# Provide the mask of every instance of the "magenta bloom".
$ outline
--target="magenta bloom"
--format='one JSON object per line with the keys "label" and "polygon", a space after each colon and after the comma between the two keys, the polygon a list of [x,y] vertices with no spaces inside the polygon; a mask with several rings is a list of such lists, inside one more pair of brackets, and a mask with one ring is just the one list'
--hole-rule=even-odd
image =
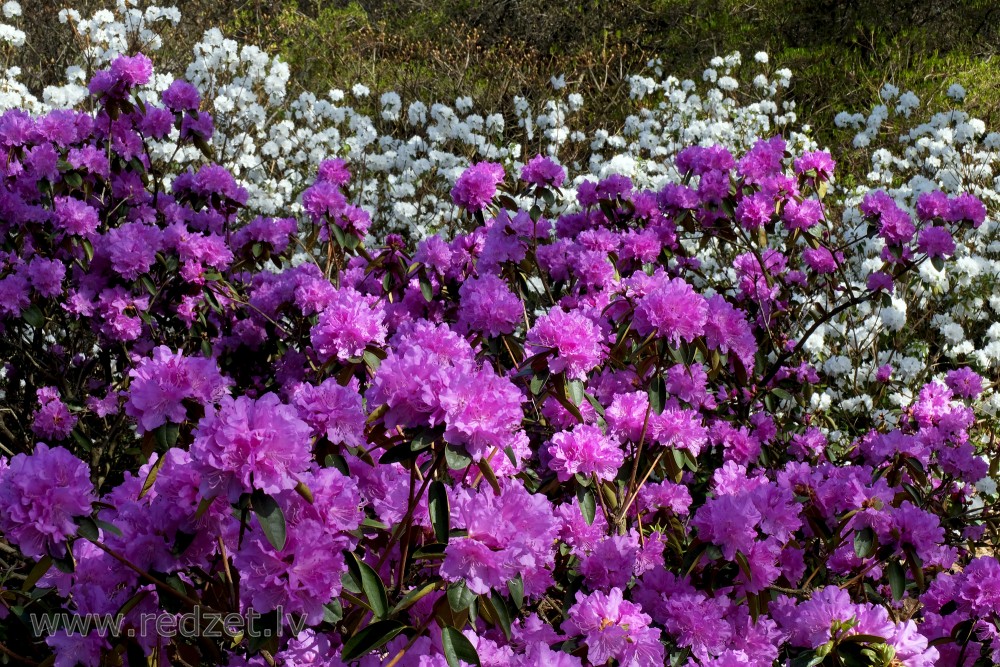
{"label": "magenta bloom", "polygon": [[793,165],[795,173],[799,175],[803,175],[813,172],[818,181],[824,181],[829,180],[835,168],[836,163],[828,152],[824,151],[813,151],[804,153],[803,155],[795,159]]}
{"label": "magenta bloom", "polygon": [[981,376],[969,368],[965,367],[948,371],[944,381],[955,395],[967,399],[975,399],[983,392],[983,380]]}
{"label": "magenta bloom", "polygon": [[50,553],[58,555],[67,538],[75,534],[77,529],[74,518],[89,515],[94,497],[94,489],[90,479],[88,466],[62,447],[50,448],[43,443],[38,443],[30,455],[21,453],[14,456],[6,469],[0,469],[0,532],[26,556],[39,559]]}
{"label": "magenta bloom", "polygon": [[62,402],[58,390],[53,387],[42,387],[36,392],[40,405],[39,409],[35,412],[32,426],[32,430],[40,436],[55,440],[67,438],[77,423],[77,417],[70,412],[68,407]]}
{"label": "magenta bloom", "polygon": [[558,307],[538,318],[527,335],[525,348],[531,348],[531,354],[552,350],[557,354],[549,360],[549,367],[554,373],[564,372],[569,379],[585,380],[588,372],[600,364],[604,355],[599,329],[589,318],[577,311],[565,311]]}
{"label": "magenta bloom", "polygon": [[560,481],[567,481],[577,473],[589,477],[592,473],[600,480],[608,480],[614,478],[624,461],[624,455],[615,437],[606,437],[599,427],[587,424],[579,424],[569,431],[564,431],[554,434],[547,449],[549,457],[548,467],[555,472]]}
{"label": "magenta bloom", "polygon": [[824,208],[820,201],[813,199],[806,199],[800,202],[790,198],[786,203],[782,210],[781,217],[788,229],[807,229],[819,223],[824,218]]}
{"label": "magenta bloom", "polygon": [[155,429],[168,422],[181,423],[187,419],[187,407],[182,403],[187,400],[206,405],[217,401],[228,392],[230,382],[221,375],[215,360],[199,357],[186,357],[181,352],[173,353],[167,346],[160,346],[154,349],[152,358],[143,360],[137,367],[128,373],[132,379],[128,392],[130,397],[125,405],[126,414],[137,420],[137,432],[141,434]]}
{"label": "magenta bloom", "polygon": [[512,333],[523,316],[524,311],[522,303],[501,278],[491,274],[465,281],[459,289],[461,298],[458,313],[457,328],[462,331],[472,331],[484,333],[491,337]]}
{"label": "magenta bloom", "polygon": [[326,362],[334,358],[343,361],[361,356],[367,346],[371,344],[381,345],[385,342],[386,329],[383,319],[383,311],[377,297],[365,296],[350,287],[346,286],[337,290],[330,303],[322,310],[317,323],[311,330],[312,343],[321,361]]}
{"label": "magenta bloom", "polygon": [[481,211],[489,205],[496,193],[498,184],[503,181],[505,175],[503,167],[499,163],[482,162],[471,166],[465,170],[457,180],[451,192],[454,203],[470,212]]}
{"label": "magenta bloom", "polygon": [[152,75],[153,69],[152,61],[143,54],[139,53],[134,56],[118,56],[112,63],[110,69],[111,76],[126,87],[132,87],[148,83]]}
{"label": "magenta bloom", "polygon": [[814,271],[819,274],[826,274],[835,272],[837,268],[839,261],[842,261],[843,257],[835,257],[833,253],[827,248],[824,247],[814,248],[810,248],[803,251],[802,256],[804,262]]}
{"label": "magenta bloom", "polygon": [[452,383],[440,396],[441,407],[445,410],[445,440],[451,444],[464,445],[472,458],[477,461],[503,449],[510,440],[512,433],[519,428],[523,417],[521,407],[524,397],[509,379],[498,376],[489,365],[480,371],[466,374]]}
{"label": "magenta bloom", "polygon": [[520,179],[533,185],[559,188],[564,183],[566,176],[565,170],[550,158],[539,155],[535,155],[522,169]]}
{"label": "magenta bloom", "polygon": [[531,594],[541,593],[547,586],[547,570],[554,563],[553,546],[558,529],[550,502],[542,495],[529,493],[515,480],[504,487],[498,497],[490,489],[475,491],[465,488],[456,491],[451,499],[453,524],[467,530],[467,536],[450,540],[439,573],[448,581],[464,580],[469,589],[478,594],[486,594],[492,589],[503,590],[509,580],[521,573],[525,583],[525,590]]}
{"label": "magenta bloom", "polygon": [[624,600],[622,590],[615,587],[606,594],[598,590],[586,597],[581,591],[576,594],[577,603],[570,608],[562,629],[569,635],[584,635],[584,642],[588,649],[588,661],[595,665],[602,665],[613,659],[617,660],[619,665],[633,667],[664,664],[663,647],[660,641],[660,630],[650,627],[651,619],[639,605]]}
{"label": "magenta bloom", "polygon": [[767,224],[775,212],[774,199],[761,191],[742,198],[735,211],[736,217],[740,224],[748,230],[755,230]]}
{"label": "magenta bloom", "polygon": [[659,336],[668,340],[676,347],[682,340],[690,343],[705,333],[708,309],[705,299],[694,291],[690,284],[680,278],[666,280],[664,274],[658,274],[647,294],[638,301],[635,311],[635,330],[643,337],[655,331]]}
{"label": "magenta bloom", "polygon": [[84,202],[72,197],[55,197],[53,219],[55,226],[70,234],[85,236],[95,232],[99,223],[98,211]]}
{"label": "magenta bloom", "polygon": [[708,307],[705,328],[706,345],[711,349],[718,349],[721,353],[734,353],[746,369],[754,368],[757,347],[756,340],[743,312],[727,302],[722,295],[716,294],[707,300]]}
{"label": "magenta bloom", "polygon": [[933,226],[924,228],[919,234],[917,247],[919,251],[925,253],[931,258],[942,257],[948,257],[954,254],[956,246],[953,238],[950,232],[946,228]]}
{"label": "magenta bloom", "polygon": [[332,444],[345,444],[349,446],[361,447],[365,446],[365,415],[363,409],[358,380],[353,377],[347,386],[342,386],[333,378],[329,378],[317,386],[306,384],[297,385],[292,394],[292,403],[296,408],[300,417],[313,428],[314,433],[325,435]]}
{"label": "magenta bloom", "polygon": [[190,449],[192,457],[202,474],[201,491],[203,497],[226,496],[232,503],[242,494],[258,489],[270,494],[293,488],[298,484],[298,476],[308,468],[311,461],[311,428],[297,417],[293,407],[282,404],[276,394],[268,393],[256,400],[243,396],[236,399],[224,396],[218,409],[208,413],[198,426]]}
{"label": "magenta bloom", "polygon": [[186,111],[197,111],[200,104],[200,95],[196,87],[186,81],[179,79],[175,79],[161,95],[161,99],[166,107],[175,112]]}

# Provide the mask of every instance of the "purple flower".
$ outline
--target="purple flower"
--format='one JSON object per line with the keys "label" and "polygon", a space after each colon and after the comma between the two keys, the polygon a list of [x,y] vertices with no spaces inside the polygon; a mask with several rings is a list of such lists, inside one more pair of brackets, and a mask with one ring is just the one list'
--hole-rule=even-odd
{"label": "purple flower", "polygon": [[513,481],[504,486],[498,496],[490,489],[478,491],[464,488],[454,492],[451,498],[453,525],[466,530],[467,536],[450,540],[440,570],[441,576],[450,582],[464,580],[469,589],[478,594],[488,594],[491,589],[503,590],[508,581],[520,574],[525,582],[525,591],[530,595],[538,595],[546,589],[551,578],[547,571],[554,563],[553,546],[558,529],[550,502],[542,494],[530,494],[519,482]]}
{"label": "purple flower", "polygon": [[180,352],[173,353],[167,346],[159,346],[153,350],[152,357],[144,360],[128,374],[132,378],[125,407],[126,414],[137,420],[137,432],[141,434],[153,430],[167,422],[180,423],[187,419],[186,400],[205,405],[215,403],[227,393],[230,382],[221,375],[215,360],[202,357],[186,357]]}
{"label": "purple flower", "polygon": [[487,274],[478,278],[474,278],[463,283],[459,289],[460,299],[456,328],[461,331],[471,331],[480,332],[492,337],[512,333],[524,314],[524,308],[521,302],[502,279],[492,274]]}
{"label": "purple flower", "polygon": [[557,307],[537,319],[534,325],[527,333],[526,348],[531,348],[531,354],[549,351],[554,351],[556,355],[549,360],[549,369],[555,373],[564,372],[569,379],[585,380],[588,372],[600,364],[604,356],[604,352],[599,329],[589,318],[577,311],[566,311]]}
{"label": "purple flower", "polygon": [[974,228],[978,228],[985,220],[987,212],[984,204],[977,198],[973,195],[966,193],[962,193],[951,201],[948,213],[946,219],[953,222],[968,221],[972,223]]}
{"label": "purple flower", "polygon": [[659,642],[660,630],[650,627],[651,619],[639,605],[624,600],[621,588],[614,587],[607,593],[596,591],[587,597],[581,592],[576,593],[576,603],[568,611],[562,630],[571,635],[583,635],[588,651],[588,661],[595,665],[602,665],[615,658],[622,667],[639,667],[663,664],[663,645]]}
{"label": "purple flower", "polygon": [[153,71],[152,61],[143,54],[139,53],[134,56],[118,56],[112,63],[110,67],[110,73],[114,80],[129,88],[144,85],[149,82]]}
{"label": "purple flower", "polygon": [[799,157],[795,159],[793,165],[795,173],[799,175],[806,175],[812,172],[818,181],[828,181],[834,171],[836,163],[828,152],[824,151],[814,151],[804,153]]}
{"label": "purple flower", "polygon": [[929,257],[933,258],[940,257],[948,257],[954,254],[956,246],[951,234],[946,228],[932,226],[922,229],[919,234],[917,247],[919,251],[925,253]]}
{"label": "purple flower", "polygon": [[739,359],[746,369],[753,369],[755,362],[757,344],[745,314],[740,310],[728,303],[723,296],[716,294],[707,300],[707,312],[705,326],[706,345],[711,349],[717,349],[724,354],[732,353]]}
{"label": "purple flower", "polygon": [[482,210],[490,204],[496,194],[498,184],[503,181],[505,175],[503,167],[499,163],[481,162],[468,167],[458,178],[451,192],[454,203],[470,212],[477,212]]}
{"label": "purple flower", "polygon": [[788,229],[807,229],[819,223],[824,218],[824,208],[820,201],[813,199],[806,199],[800,202],[790,198],[785,204],[782,210],[781,217]]}
{"label": "purple flower", "polygon": [[32,430],[38,435],[53,440],[61,440],[69,436],[77,422],[77,417],[70,412],[68,407],[63,403],[56,388],[52,387],[43,387],[36,391],[40,406],[33,416]]}
{"label": "purple flower", "polygon": [[565,170],[550,158],[539,155],[535,155],[522,169],[520,177],[522,181],[541,187],[549,187],[556,188],[561,187],[565,180],[566,176]]}
{"label": "purple flower", "polygon": [[923,221],[927,221],[935,219],[947,219],[951,207],[951,203],[948,197],[944,192],[938,191],[921,194],[918,198],[916,205],[916,212],[919,219]]}
{"label": "purple flower", "polygon": [[233,503],[242,494],[259,489],[271,495],[298,485],[298,478],[309,466],[311,459],[311,429],[296,416],[295,408],[282,404],[276,394],[268,393],[255,400],[244,396],[234,399],[227,396],[222,399],[218,408],[207,413],[197,427],[190,450],[193,460],[202,474],[201,491],[203,497],[225,496]]}
{"label": "purple flower", "polygon": [[616,438],[605,435],[599,427],[587,424],[579,424],[569,431],[564,431],[554,434],[547,448],[549,469],[556,473],[559,481],[565,482],[578,473],[588,477],[593,474],[600,480],[609,480],[614,478],[624,461],[624,454]]}
{"label": "purple flower", "polygon": [[140,275],[147,273],[156,260],[156,254],[161,247],[162,233],[157,227],[135,222],[109,230],[105,236],[107,253],[114,270],[127,280],[135,280]]}
{"label": "purple flower", "polygon": [[365,443],[365,416],[357,378],[352,378],[348,386],[342,386],[334,378],[329,378],[317,386],[306,384],[297,385],[292,393],[292,403],[296,408],[300,417],[312,427],[314,433],[324,435],[333,444],[342,444],[355,447],[363,447]]}
{"label": "purple flower", "polygon": [[464,445],[470,456],[477,462],[501,451],[510,441],[513,433],[519,428],[524,415],[521,409],[524,397],[509,379],[498,376],[488,364],[480,371],[463,375],[441,393],[440,403],[445,412],[445,440],[451,444]]}
{"label": "purple flower", "polygon": [[967,399],[976,399],[983,392],[983,380],[981,376],[968,367],[958,368],[947,372],[945,382],[955,395]]}
{"label": "purple flower", "polygon": [[347,285],[340,289],[322,311],[316,324],[310,332],[311,341],[321,361],[326,362],[335,358],[342,362],[361,356],[368,345],[381,345],[385,342],[386,327],[383,321],[383,310],[377,297],[365,296]]}
{"label": "purple flower", "polygon": [[689,343],[705,333],[705,325],[707,320],[708,308],[705,298],[695,292],[691,286],[681,278],[668,279],[662,272],[656,275],[646,294],[639,299],[636,305],[634,326],[638,334],[645,336],[655,332],[678,347],[682,340]]}
{"label": "purple flower", "polygon": [[775,211],[773,198],[759,192],[742,198],[737,206],[735,213],[737,219],[743,227],[749,230],[755,230],[767,224],[771,219]]}
{"label": "purple flower", "polygon": [[322,161],[318,167],[317,180],[331,183],[337,186],[345,186],[350,182],[351,176],[344,159],[331,159]]}
{"label": "purple flower", "polygon": [[50,448],[43,443],[38,443],[31,454],[17,454],[11,459],[7,468],[0,470],[0,505],[4,508],[0,515],[0,532],[26,556],[38,559],[48,554],[61,555],[61,546],[78,530],[73,518],[90,515],[95,490],[90,480],[88,466],[62,447]]}
{"label": "purple flower", "polygon": [[67,233],[82,236],[88,236],[95,232],[99,223],[99,215],[97,210],[80,200],[67,196],[55,198],[53,220],[55,225]]}
{"label": "purple flower", "polygon": [[803,251],[802,256],[804,262],[814,271],[819,274],[826,274],[835,272],[839,264],[843,261],[843,256],[839,252],[836,257],[827,247],[820,247],[818,248],[810,248]]}
{"label": "purple flower", "polygon": [[720,547],[725,558],[733,561],[737,552],[747,555],[753,547],[757,537],[756,525],[761,521],[761,514],[754,505],[742,497],[732,494],[726,494],[708,500],[697,512],[692,522],[698,530],[699,538],[715,544]]}
{"label": "purple flower", "polygon": [[166,107],[175,112],[190,111],[197,111],[200,104],[200,95],[196,87],[186,81],[179,79],[175,79],[161,95],[161,99]]}

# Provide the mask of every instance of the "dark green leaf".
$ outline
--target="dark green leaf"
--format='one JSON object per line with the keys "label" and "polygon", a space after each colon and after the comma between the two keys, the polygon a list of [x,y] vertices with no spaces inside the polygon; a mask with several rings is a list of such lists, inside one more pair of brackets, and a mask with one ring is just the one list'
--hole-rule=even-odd
{"label": "dark green leaf", "polygon": [[395,620],[382,620],[369,625],[347,640],[343,647],[341,658],[344,662],[350,662],[370,652],[383,646],[409,627]]}
{"label": "dark green leaf", "polygon": [[252,497],[253,510],[266,537],[272,546],[279,551],[283,549],[287,539],[285,518],[279,505],[272,497],[260,490],[255,490]]}
{"label": "dark green leaf", "polygon": [[323,621],[330,624],[335,624],[343,618],[343,609],[339,599],[335,599],[323,606]]}
{"label": "dark green leaf", "polygon": [[887,575],[894,600],[900,600],[904,594],[906,583],[905,572],[902,566],[897,559],[894,558],[889,561],[887,568]]}
{"label": "dark green leaf", "polygon": [[445,450],[445,457],[446,463],[451,470],[461,470],[466,468],[472,464],[472,459],[464,453],[464,448],[461,449],[451,445],[448,445]]}
{"label": "dark green leaf", "polygon": [[44,325],[45,319],[41,309],[36,305],[32,305],[22,311],[23,319],[30,325],[35,328],[40,328]]}
{"label": "dark green leaf", "polygon": [[572,380],[567,383],[567,394],[569,399],[572,400],[573,404],[578,406],[582,404],[584,397],[584,385],[582,381],[576,380]]}
{"label": "dark green leaf", "polygon": [[857,556],[862,559],[868,558],[874,553],[876,542],[876,537],[872,528],[866,526],[855,533],[854,542],[854,549]]}
{"label": "dark green leaf", "polygon": [[467,609],[473,604],[476,599],[476,594],[468,589],[463,580],[449,585],[447,592],[447,596],[449,605],[453,611],[460,612]]}
{"label": "dark green leaf", "polygon": [[523,605],[523,593],[524,589],[522,576],[519,573],[517,576],[508,581],[507,586],[511,595],[512,601],[517,609],[521,609]]}
{"label": "dark green leaf", "polygon": [[596,510],[596,500],[592,489],[581,486],[577,488],[577,495],[582,515],[589,526],[592,525],[595,518]]}
{"label": "dark green leaf", "polygon": [[348,552],[347,564],[348,568],[355,580],[359,581],[362,589],[376,617],[380,619],[384,618],[388,612],[388,601],[385,588],[379,576],[371,566],[357,558],[352,552]]}
{"label": "dark green leaf", "polygon": [[428,487],[428,505],[430,517],[437,541],[441,543],[447,543],[449,539],[450,523],[450,507],[446,487],[442,482],[435,480]]}
{"label": "dark green leaf", "polygon": [[647,391],[652,411],[656,414],[661,414],[664,408],[667,393],[663,376],[655,375]]}
{"label": "dark green leaf", "polygon": [[459,630],[451,627],[443,627],[442,632],[442,645],[445,657],[450,667],[461,667],[462,662],[473,665],[480,666],[481,662],[475,647]]}

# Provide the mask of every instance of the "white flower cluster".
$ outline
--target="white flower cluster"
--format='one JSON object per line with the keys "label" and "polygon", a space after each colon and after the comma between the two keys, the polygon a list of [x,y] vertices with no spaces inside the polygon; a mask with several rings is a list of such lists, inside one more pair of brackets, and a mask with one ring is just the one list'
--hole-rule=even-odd
{"label": "white flower cluster", "polygon": [[[513,174],[536,153],[546,154],[566,165],[574,181],[621,172],[641,187],[654,187],[677,177],[666,166],[677,151],[690,144],[723,144],[739,152],[759,137],[784,131],[798,151],[812,144],[805,134],[794,131],[796,116],[792,102],[780,100],[792,76],[786,69],[768,73],[766,54],[755,56],[753,85],[740,84],[742,60],[738,53],[714,59],[703,77],[708,85],[664,75],[660,61],[649,62],[649,72],[629,78],[633,111],[621,127],[587,133],[573,127],[573,118],[586,104],[580,93],[568,91],[564,77],[552,77],[553,98],[536,105],[514,96],[509,108],[482,114],[468,96],[449,104],[417,100],[405,101],[392,90],[376,94],[359,82],[348,91],[288,93],[288,65],[256,48],[226,39],[218,29],[210,29],[195,47],[192,60],[182,75],[197,86],[215,120],[214,157],[233,172],[250,194],[250,210],[265,215],[292,208],[323,158],[346,157],[357,175],[351,189],[356,202],[369,209],[384,231],[398,231],[417,238],[445,229],[455,214],[448,193],[458,175],[471,161],[499,161]],[[80,42],[80,63],[68,70],[66,85],[47,88],[38,99],[19,83],[16,69],[0,77],[0,109],[24,108],[34,112],[80,105],[87,97],[83,73],[106,65],[115,55],[128,51],[156,52],[163,43],[163,33],[179,24],[180,12],[174,7],[140,6],[139,0],[117,0],[116,8],[85,17],[70,8],[59,15]],[[183,162],[199,158],[194,150],[179,152],[169,140],[160,146],[156,156]],[[147,93],[152,99],[171,82],[172,73],[158,72]],[[18,16],[11,2],[7,17]]]}

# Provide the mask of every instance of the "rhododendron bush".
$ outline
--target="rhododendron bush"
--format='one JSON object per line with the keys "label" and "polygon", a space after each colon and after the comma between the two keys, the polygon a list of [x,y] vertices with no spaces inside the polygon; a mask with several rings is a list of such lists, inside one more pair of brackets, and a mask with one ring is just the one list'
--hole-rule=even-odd
{"label": "rhododendron bush", "polygon": [[0,114],[0,348],[4,364],[0,379],[0,654],[5,664],[446,665],[978,665],[1000,662],[1000,595],[989,369],[908,335],[898,316],[952,317],[926,277],[949,271],[992,229],[982,193],[949,186],[834,190],[834,156],[765,127],[752,142],[688,140],[659,156],[657,170],[674,175],[654,187],[609,169],[597,179],[571,174],[549,153],[513,165],[499,157],[462,164],[446,195],[453,232],[417,240],[383,232],[384,221],[352,191],[363,164],[333,156],[319,161],[297,200],[263,214],[233,170],[220,164],[215,122],[197,85],[174,78],[154,92],[153,61],[133,51],[108,57],[70,109],[15,108]]}

